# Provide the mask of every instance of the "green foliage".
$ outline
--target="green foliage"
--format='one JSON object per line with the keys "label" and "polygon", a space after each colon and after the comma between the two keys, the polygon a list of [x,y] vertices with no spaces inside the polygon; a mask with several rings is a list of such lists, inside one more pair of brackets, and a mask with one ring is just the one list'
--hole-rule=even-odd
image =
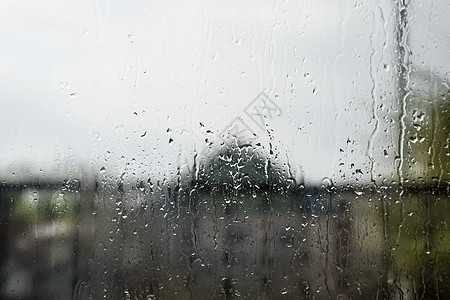
{"label": "green foliage", "polygon": [[278,184],[282,182],[282,177],[279,170],[275,167],[274,163],[267,158],[262,154],[257,152],[250,146],[234,146],[230,145],[222,149],[212,157],[207,158],[205,164],[201,165],[197,182],[202,185],[222,185],[237,188],[245,188],[258,187]]}

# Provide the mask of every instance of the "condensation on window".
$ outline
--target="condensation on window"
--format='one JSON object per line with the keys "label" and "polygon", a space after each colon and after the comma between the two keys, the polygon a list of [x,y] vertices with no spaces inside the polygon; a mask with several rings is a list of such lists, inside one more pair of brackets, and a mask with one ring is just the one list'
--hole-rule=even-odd
{"label": "condensation on window", "polygon": [[6,1],[0,2],[0,36],[4,42],[0,59],[0,125],[2,129],[0,160],[0,299],[445,299],[450,293],[449,181],[450,177],[450,90],[448,4],[429,0],[419,1],[225,1],[160,2],[152,1]]}

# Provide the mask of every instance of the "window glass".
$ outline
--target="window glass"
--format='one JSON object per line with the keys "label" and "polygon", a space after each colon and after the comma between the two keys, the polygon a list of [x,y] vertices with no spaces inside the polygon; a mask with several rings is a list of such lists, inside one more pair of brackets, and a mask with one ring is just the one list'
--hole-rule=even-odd
{"label": "window glass", "polygon": [[0,299],[235,299],[272,299],[443,298],[450,293],[450,234],[448,226],[450,165],[449,59],[450,35],[447,19],[450,9],[446,1],[277,1],[57,1],[2,1],[0,5],[0,36],[3,41],[0,57],[0,125],[2,129],[0,156]]}

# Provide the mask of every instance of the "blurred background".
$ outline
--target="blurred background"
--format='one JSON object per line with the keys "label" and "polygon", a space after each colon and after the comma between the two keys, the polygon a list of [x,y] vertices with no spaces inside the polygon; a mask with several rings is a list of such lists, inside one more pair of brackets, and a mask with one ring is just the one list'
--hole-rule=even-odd
{"label": "blurred background", "polygon": [[450,293],[449,181],[450,177],[450,60],[449,3],[430,1],[278,1],[139,1],[4,1],[0,3],[0,36],[4,42],[0,54],[0,124],[2,131],[0,150],[0,299],[279,299],[413,299],[446,298]]}

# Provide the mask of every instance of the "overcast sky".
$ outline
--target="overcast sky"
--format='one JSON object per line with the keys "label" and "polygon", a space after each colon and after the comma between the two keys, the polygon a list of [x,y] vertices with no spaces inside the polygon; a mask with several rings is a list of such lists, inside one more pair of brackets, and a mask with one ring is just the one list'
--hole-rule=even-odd
{"label": "overcast sky", "polygon": [[[5,0],[0,2],[0,36],[2,43],[0,54],[0,125],[2,129],[0,148],[0,173],[4,181],[36,174],[64,177],[78,176],[82,166],[94,173],[105,167],[107,174],[159,178],[172,176],[178,167],[187,171],[192,166],[195,153],[201,153],[209,141],[216,145],[221,142],[219,135],[232,129],[236,118],[269,157],[270,146],[274,149],[273,158],[282,168],[288,160],[294,176],[307,182],[317,182],[327,176],[340,183],[366,182],[372,177],[394,179],[398,141],[398,126],[391,120],[398,120],[398,105],[395,92],[395,10],[391,1],[153,1],[29,1]],[[447,18],[450,8],[446,1],[424,1],[412,7],[410,41],[413,54],[410,60],[448,78],[450,45]],[[254,100],[263,91],[279,110],[265,118],[266,124],[262,127],[245,112],[254,108]]]}

